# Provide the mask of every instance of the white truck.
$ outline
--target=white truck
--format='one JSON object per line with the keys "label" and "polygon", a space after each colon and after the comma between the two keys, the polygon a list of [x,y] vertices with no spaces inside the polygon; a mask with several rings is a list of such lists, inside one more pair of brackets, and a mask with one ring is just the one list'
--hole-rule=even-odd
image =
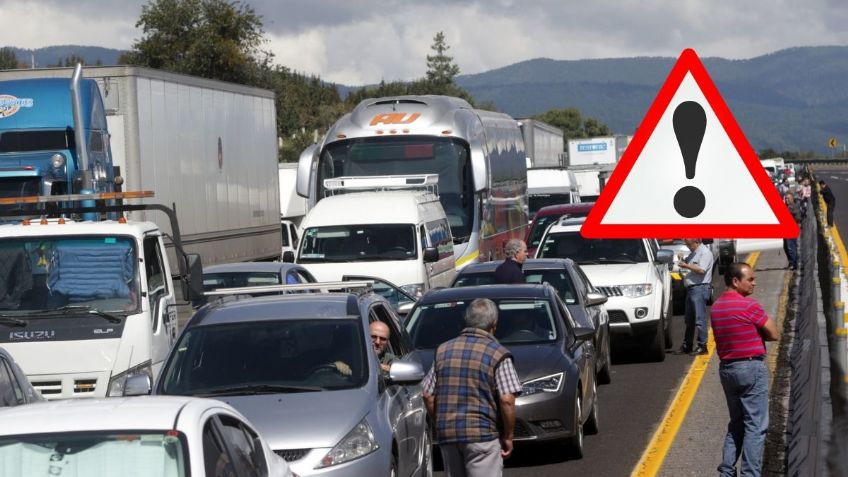
{"label": "white truck", "polygon": [[567,168],[575,174],[581,199],[583,202],[594,201],[598,197],[605,184],[606,180],[623,154],[633,136],[610,136],[568,140]]}
{"label": "white truck", "polygon": [[564,139],[562,130],[539,120],[527,119],[522,119],[518,122],[524,141],[528,168],[554,168],[563,166],[564,146]]}
{"label": "white truck", "polygon": [[544,207],[552,205],[577,203],[581,201],[577,179],[574,172],[561,168],[533,168],[527,170],[527,188],[529,212],[528,216],[532,219],[538,210]]}
{"label": "white truck", "polygon": [[297,163],[279,163],[280,217],[282,245],[282,254],[288,251],[295,252],[299,243],[298,228],[308,209],[308,200],[298,195],[296,191]]}
{"label": "white truck", "polygon": [[[79,221],[70,219],[84,213],[141,211],[163,213],[161,221],[168,222],[177,261],[174,265],[182,282],[182,298],[190,300],[203,296],[202,268],[198,254],[184,254],[177,218],[172,209],[159,205],[87,206],[88,201],[115,198],[115,194],[28,197],[36,204],[50,203],[57,207],[74,202],[82,207],[62,209],[61,218],[28,219],[0,226],[0,345],[13,355],[33,385],[47,399],[117,396],[123,395],[128,377],[139,375],[155,377],[177,335],[176,291],[165,250],[164,233],[154,222],[129,220]],[[126,199],[148,197],[153,194],[124,193]],[[13,204],[18,198],[0,199],[1,204]]]}
{"label": "white truck", "polygon": [[[183,242],[188,250],[202,255],[208,264],[279,258],[281,251],[276,121],[274,94],[270,91],[146,68],[126,66],[85,67],[84,76],[96,81],[103,99],[114,165],[120,169],[124,190],[155,190],[158,202],[174,206],[183,229]],[[0,71],[0,80],[35,78],[69,78],[72,72],[69,68]],[[134,212],[132,218],[139,221],[153,221],[164,233],[171,235],[170,226],[160,215]],[[172,267],[175,257],[167,240]]]}

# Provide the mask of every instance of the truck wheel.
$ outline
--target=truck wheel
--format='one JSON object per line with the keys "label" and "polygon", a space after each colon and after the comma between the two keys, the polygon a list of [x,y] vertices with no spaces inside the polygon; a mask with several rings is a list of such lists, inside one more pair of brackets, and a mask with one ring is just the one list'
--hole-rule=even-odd
{"label": "truck wheel", "polygon": [[649,342],[648,356],[651,361],[660,362],[664,361],[666,353],[665,341],[664,318],[661,318],[658,322],[654,333]]}

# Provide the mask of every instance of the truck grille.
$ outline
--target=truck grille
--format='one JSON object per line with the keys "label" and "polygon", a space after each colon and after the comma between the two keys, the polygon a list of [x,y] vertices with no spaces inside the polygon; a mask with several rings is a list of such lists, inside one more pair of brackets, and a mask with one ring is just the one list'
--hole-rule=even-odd
{"label": "truck grille", "polygon": [[312,449],[279,449],[274,451],[277,455],[281,457],[288,462],[293,462],[301,459]]}
{"label": "truck grille", "polygon": [[93,393],[96,388],[97,379],[76,379],[74,382],[74,393],[77,394]]}
{"label": "truck grille", "polygon": [[623,296],[621,289],[617,286],[595,286],[599,291],[608,297]]}
{"label": "truck grille", "polygon": [[627,316],[625,312],[620,310],[609,310],[608,313],[610,323],[625,323],[625,324],[629,322]]}
{"label": "truck grille", "polygon": [[52,395],[61,394],[62,390],[62,384],[61,380],[52,380],[48,381],[31,381],[33,387],[37,390],[43,395]]}

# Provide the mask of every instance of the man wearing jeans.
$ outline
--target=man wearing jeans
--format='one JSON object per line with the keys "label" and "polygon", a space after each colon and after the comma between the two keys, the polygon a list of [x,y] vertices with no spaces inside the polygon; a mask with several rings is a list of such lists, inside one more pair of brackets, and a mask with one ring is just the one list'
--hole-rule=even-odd
{"label": "man wearing jeans", "polygon": [[[691,353],[697,355],[707,355],[707,303],[710,298],[711,290],[712,270],[714,258],[710,250],[703,244],[701,239],[683,239],[690,252],[686,258],[678,262],[678,268],[689,270],[683,279],[686,291],[685,312],[685,322],[686,326],[684,338],[679,353]],[[697,329],[697,346],[693,348],[693,339]]]}
{"label": "man wearing jeans", "polygon": [[760,304],[754,299],[749,297],[753,292],[756,284],[754,271],[746,263],[731,263],[724,277],[727,290],[712,304],[711,323],[720,363],[719,373],[726,399],[730,417],[724,444],[722,462],[718,468],[722,477],[736,476],[736,463],[741,455],[740,477],[761,476],[765,437],[768,426],[768,395],[769,373],[764,359],[766,354],[765,341],[776,341],[779,337],[776,325],[767,315]]}

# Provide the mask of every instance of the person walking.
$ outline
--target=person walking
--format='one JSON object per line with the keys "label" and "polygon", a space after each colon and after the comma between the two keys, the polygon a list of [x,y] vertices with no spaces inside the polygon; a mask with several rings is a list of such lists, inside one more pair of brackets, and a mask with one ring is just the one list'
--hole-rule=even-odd
{"label": "person walking", "polygon": [[826,213],[827,221],[827,225],[832,228],[833,225],[833,212],[835,208],[836,202],[835,196],[829,186],[822,180],[819,181],[820,191],[821,195],[827,207]]}
{"label": "person walking", "polygon": [[525,278],[521,267],[527,258],[527,247],[525,242],[520,239],[510,239],[505,246],[505,250],[506,258],[502,264],[497,267],[494,273],[495,283],[502,284],[525,283]]}
{"label": "person walking", "polygon": [[808,209],[812,191],[809,178],[805,177],[801,182],[800,193],[800,209],[802,217],[806,217],[806,214]]}
{"label": "person walking", "polygon": [[717,469],[722,477],[736,476],[736,464],[741,458],[740,477],[757,477],[761,475],[765,437],[768,426],[768,395],[769,373],[765,359],[766,354],[765,341],[776,341],[779,337],[777,326],[755,299],[749,297],[754,291],[756,284],[756,275],[748,264],[735,262],[729,265],[724,277],[727,289],[713,304],[711,312],[711,325],[720,362],[719,373],[730,417],[724,442],[722,461]]}
{"label": "person walking", "polygon": [[[689,270],[683,279],[686,292],[685,311],[685,332],[682,346],[678,350],[679,354],[691,353],[695,355],[707,355],[707,312],[706,308],[712,292],[711,284],[714,259],[712,252],[703,244],[701,239],[683,239],[690,252],[686,258],[678,262],[678,268]],[[693,340],[697,330],[697,346],[693,348]]]}
{"label": "person walking", "polygon": [[512,454],[515,416],[515,399],[522,388],[513,364],[512,354],[494,338],[497,321],[497,305],[489,299],[476,299],[468,305],[465,314],[465,327],[457,338],[441,344],[437,349],[433,365],[422,383],[424,400],[429,413],[435,422],[435,442],[439,444],[443,459],[445,474],[449,477],[486,477],[502,475],[503,460]]}
{"label": "person walking", "polygon": [[[788,268],[794,271],[797,267],[797,237],[793,238],[784,238],[783,243],[784,251],[788,261]],[[787,208],[796,222],[800,224],[801,220],[801,215],[792,193],[786,193],[784,196],[784,201]]]}

